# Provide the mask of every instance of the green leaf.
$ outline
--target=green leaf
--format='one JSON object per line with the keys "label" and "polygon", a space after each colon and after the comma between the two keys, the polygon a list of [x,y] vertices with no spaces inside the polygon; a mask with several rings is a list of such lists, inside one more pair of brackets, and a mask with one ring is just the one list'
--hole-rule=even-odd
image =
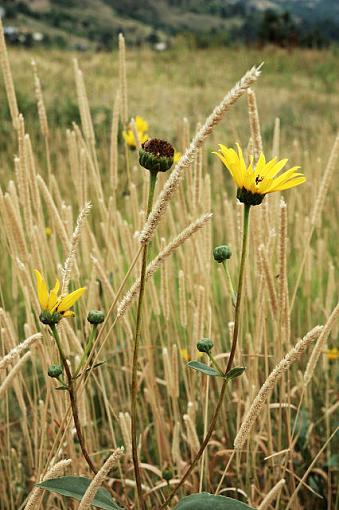
{"label": "green leaf", "polygon": [[254,510],[253,508],[237,500],[223,496],[208,494],[210,493],[201,493],[197,494],[193,494],[189,496],[185,497],[175,506],[173,510]]}
{"label": "green leaf", "polygon": [[197,361],[188,361],[187,366],[207,375],[215,377],[218,376],[218,377],[222,377],[222,376],[216,369],[201,362]]}
{"label": "green leaf", "polygon": [[230,380],[234,379],[238,377],[245,371],[245,367],[233,367],[227,374],[225,377],[226,380]]}
{"label": "green leaf", "polygon": [[[54,492],[67,497],[71,497],[81,502],[81,500],[92,480],[84,477],[70,476],[60,477],[61,478],[50,479],[35,485],[50,492]],[[122,510],[113,500],[111,496],[107,490],[100,488],[97,492],[92,504],[95,507],[105,510]]]}

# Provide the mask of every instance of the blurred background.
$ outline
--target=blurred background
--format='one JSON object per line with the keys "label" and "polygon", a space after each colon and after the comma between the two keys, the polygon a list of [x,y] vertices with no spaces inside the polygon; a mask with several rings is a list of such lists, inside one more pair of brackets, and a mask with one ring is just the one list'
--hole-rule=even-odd
{"label": "blurred background", "polygon": [[0,16],[4,19],[7,41],[12,44],[29,47],[37,45],[50,46],[86,51],[90,49],[99,51],[111,49],[115,43],[115,36],[122,31],[131,46],[148,45],[159,51],[164,51],[171,45],[180,43],[200,48],[212,46],[226,46],[243,44],[259,46],[269,44],[290,48],[298,46],[310,48],[323,48],[339,41],[339,0],[125,0],[5,0],[0,3]]}

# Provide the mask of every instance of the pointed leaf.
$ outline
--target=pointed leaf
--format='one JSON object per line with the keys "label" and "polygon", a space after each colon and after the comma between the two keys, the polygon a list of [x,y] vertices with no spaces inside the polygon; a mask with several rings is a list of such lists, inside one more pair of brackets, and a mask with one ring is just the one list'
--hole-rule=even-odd
{"label": "pointed leaf", "polygon": [[225,377],[226,380],[230,380],[234,379],[238,377],[245,371],[245,367],[233,367],[227,374]]}
{"label": "pointed leaf", "polygon": [[[50,492],[54,492],[67,497],[71,497],[81,502],[81,500],[92,480],[84,477],[70,476],[60,477],[61,478],[50,479],[37,484],[35,485]],[[97,492],[92,504],[95,507],[105,510],[122,510],[113,500],[111,496],[107,490],[100,488]]]}
{"label": "pointed leaf", "polygon": [[191,361],[187,363],[187,366],[205,374],[206,375],[212,376],[214,377],[219,376],[217,377],[222,377],[222,374],[221,374],[214,368],[203,363],[199,361]]}
{"label": "pointed leaf", "polygon": [[253,508],[237,500],[223,496],[208,494],[210,493],[201,493],[197,494],[193,494],[189,496],[183,498],[172,510],[254,510]]}

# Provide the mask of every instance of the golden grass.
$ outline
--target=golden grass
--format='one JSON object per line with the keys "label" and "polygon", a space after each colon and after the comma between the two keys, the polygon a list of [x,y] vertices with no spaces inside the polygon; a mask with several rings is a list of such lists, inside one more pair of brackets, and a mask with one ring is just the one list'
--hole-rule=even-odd
{"label": "golden grass", "polygon": [[[336,220],[334,176],[338,163],[334,112],[338,105],[338,83],[332,80],[333,53],[243,50],[173,51],[158,56],[145,49],[127,52],[127,84],[124,78],[125,61],[116,54],[78,55],[73,68],[70,54],[55,52],[33,54],[11,49],[9,55],[21,116],[17,114],[7,60],[1,47],[12,118],[0,107],[8,136],[1,141],[0,240],[2,257],[0,263],[0,357],[10,361],[0,370],[0,387],[3,397],[0,403],[0,509],[16,510],[25,506],[34,482],[44,479],[52,467],[65,458],[73,462],[67,473],[90,475],[76,440],[66,393],[55,390],[57,383],[46,374],[49,365],[58,361],[57,350],[47,330],[38,321],[40,310],[36,295],[33,268],[39,268],[52,284],[58,274],[70,290],[86,284],[86,296],[75,306],[76,316],[71,322],[62,321],[59,331],[64,349],[73,366],[79,362],[90,327],[85,318],[90,309],[110,310],[120,300],[120,306],[109,315],[95,345],[95,359],[106,362],[80,383],[78,405],[87,447],[96,466],[102,466],[113,450],[123,445],[125,453],[107,479],[119,504],[131,509],[136,500],[131,454],[130,417],[130,385],[136,305],[126,308],[120,288],[132,261],[136,260],[123,289],[132,293],[140,274],[139,236],[144,227],[148,184],[146,172],[138,166],[136,152],[127,151],[122,142],[118,116],[142,114],[150,123],[150,135],[169,138],[182,153],[187,148],[199,121],[203,127],[206,115],[251,65],[266,61],[254,93],[248,92],[250,119],[245,98],[239,100],[199,150],[194,163],[190,161],[151,241],[149,272],[142,320],[140,360],[138,366],[138,439],[143,489],[149,507],[158,509],[170,490],[161,473],[165,468],[174,471],[170,485],[175,486],[200,447],[219,394],[219,383],[186,368],[186,357],[197,359],[196,340],[206,336],[213,338],[218,362],[227,360],[232,334],[233,309],[225,276],[211,255],[214,245],[231,243],[233,254],[228,267],[235,282],[238,275],[242,231],[241,210],[227,174],[210,154],[219,142],[230,145],[238,141],[259,151],[261,142],[266,152],[288,157],[293,164],[300,164],[307,177],[306,184],[283,195],[268,196],[260,207],[253,209],[249,258],[247,262],[242,326],[236,364],[244,364],[247,372],[229,386],[218,424],[203,458],[180,492],[181,496],[201,489],[240,498],[256,508],[296,509],[329,508],[337,501],[334,476],[337,469],[331,443],[335,419],[335,363],[326,358],[326,343],[333,347],[338,328],[331,314],[337,303],[335,280]],[[281,359],[318,323],[326,326],[306,386],[303,375],[307,362],[308,352],[289,369]],[[233,442],[266,380],[270,383],[257,415],[235,452]],[[69,112],[63,109],[60,122],[55,116],[57,109],[68,102],[79,103],[79,125],[68,122]],[[38,509],[71,508],[60,497],[46,494]],[[41,330],[42,340],[25,344],[30,350],[20,358],[19,339],[31,337]],[[268,376],[277,364],[281,368],[279,383]],[[160,175],[157,194],[169,177]],[[82,209],[90,200],[91,212]],[[38,502],[42,494],[30,493]],[[37,92],[37,111],[32,109]],[[227,465],[225,479],[217,488]],[[294,293],[299,272],[300,284]]]}

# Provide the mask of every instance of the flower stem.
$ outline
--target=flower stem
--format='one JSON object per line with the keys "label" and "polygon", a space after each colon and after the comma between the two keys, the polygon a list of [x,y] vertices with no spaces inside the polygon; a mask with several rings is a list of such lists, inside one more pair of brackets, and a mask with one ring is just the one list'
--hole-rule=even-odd
{"label": "flower stem", "polygon": [[[134,346],[132,368],[131,395],[131,428],[132,454],[135,477],[138,497],[138,505],[141,510],[145,510],[146,507],[143,499],[141,477],[139,465],[137,446],[137,431],[136,427],[137,417],[137,371],[139,347],[141,323],[142,308],[145,286],[145,280],[147,261],[148,244],[143,245],[142,258],[142,263],[140,279],[140,285],[137,312],[136,326],[134,340]],[[157,172],[150,172],[150,179],[147,210],[147,217],[148,217],[152,207],[156,182],[157,176]]]}
{"label": "flower stem", "polygon": [[[245,268],[245,264],[247,253],[248,236],[249,228],[249,218],[250,206],[244,204],[244,211],[243,233],[242,244],[242,250],[239,275],[235,312],[233,336],[230,354],[224,376],[231,370],[236,350],[238,338],[241,303]],[[209,428],[198,452],[187,470],[176,487],[173,490],[169,496],[159,509],[162,510],[166,508],[169,504],[179,489],[184,483],[193,470],[200,459],[204,451],[208,444],[213,432],[222,406],[228,380],[224,379],[218,401],[211,420]]]}
{"label": "flower stem", "polygon": [[72,374],[65,355],[62,347],[58,331],[54,323],[51,327],[52,333],[56,341],[62,363],[65,370],[66,375],[67,379],[67,388],[69,395],[74,422],[81,450],[86,461],[92,472],[96,475],[97,470],[93,463],[85,446],[85,442],[80,423],[76,395],[76,390],[75,383],[73,379]]}

